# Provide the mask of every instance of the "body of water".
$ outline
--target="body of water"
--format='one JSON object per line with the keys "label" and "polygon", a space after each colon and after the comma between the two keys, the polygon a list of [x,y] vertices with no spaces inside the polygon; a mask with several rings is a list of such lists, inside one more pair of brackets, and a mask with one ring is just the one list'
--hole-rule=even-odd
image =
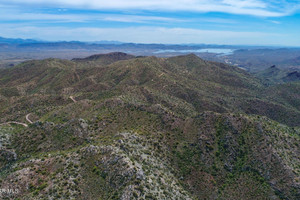
{"label": "body of water", "polygon": [[174,50],[170,49],[164,50],[159,50],[153,53],[159,54],[162,53],[211,53],[220,54],[229,55],[233,53],[235,51],[232,49],[221,49],[212,48],[208,49],[204,49],[188,50]]}

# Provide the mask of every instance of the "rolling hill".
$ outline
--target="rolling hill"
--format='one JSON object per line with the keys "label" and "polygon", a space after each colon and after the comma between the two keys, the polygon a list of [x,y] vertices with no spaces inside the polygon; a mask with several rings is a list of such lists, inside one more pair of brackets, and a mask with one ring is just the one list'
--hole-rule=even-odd
{"label": "rolling hill", "polygon": [[[11,68],[0,70],[0,133],[1,137],[0,188],[14,187],[19,190],[14,194],[1,194],[3,198],[38,199],[222,199],[298,199],[300,195],[300,151],[299,147],[300,133],[300,86],[298,82],[267,86],[258,78],[238,68],[220,63],[203,60],[193,54],[168,58],[146,57],[139,57],[117,52],[108,54],[96,55],[82,59],[64,60],[58,59],[34,60],[25,62]],[[7,122],[20,122],[28,124],[28,127],[11,123]]]}
{"label": "rolling hill", "polygon": [[274,65],[262,71],[256,73],[255,75],[260,78],[267,84],[276,84],[281,83],[296,82],[300,81],[300,71],[297,69],[289,68],[291,69],[280,69]]}

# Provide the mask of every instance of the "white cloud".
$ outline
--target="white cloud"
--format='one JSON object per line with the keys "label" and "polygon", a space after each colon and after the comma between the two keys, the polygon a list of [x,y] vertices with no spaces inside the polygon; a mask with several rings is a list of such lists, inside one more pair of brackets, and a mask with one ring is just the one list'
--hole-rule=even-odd
{"label": "white cloud", "polygon": [[198,21],[202,22],[200,21],[212,23],[223,24],[234,24],[239,23],[235,20],[230,19],[218,18],[200,18],[196,20]]}
{"label": "white cloud", "polygon": [[271,23],[276,24],[281,24],[281,22],[273,20],[270,20]]}
{"label": "white cloud", "polygon": [[268,1],[256,0],[125,0],[62,0],[2,0],[1,3],[9,5],[16,4],[14,5],[27,4],[33,6],[43,6],[58,7],[69,8],[92,9],[103,10],[107,9],[114,10],[143,10],[166,11],[183,11],[206,12],[220,12],[249,15],[271,17],[276,17],[288,15],[294,12],[299,8],[299,1],[272,0]]}
{"label": "white cloud", "polygon": [[32,13],[19,13],[1,12],[0,15],[1,21],[15,21],[13,20],[20,21],[18,20],[24,21],[28,20],[33,21],[47,21],[47,20],[55,22],[83,22],[87,20],[88,19],[87,16],[73,15],[60,15],[52,14]]}
{"label": "white cloud", "polygon": [[175,18],[164,17],[150,16],[129,15],[101,15],[96,18],[98,20],[107,21],[124,22],[143,23],[152,22],[150,23],[157,22],[184,22],[188,20],[184,20]]}
{"label": "white cloud", "polygon": [[114,14],[94,14],[96,13],[88,14],[65,14],[66,9],[58,9],[59,14],[40,13],[36,11],[34,12],[25,12],[17,9],[13,9],[9,8],[4,9],[0,7],[0,21],[4,22],[5,21],[41,21],[49,23],[70,22],[79,22],[102,21],[108,21],[132,23],[155,23],[178,22],[184,22],[189,21],[177,18],[165,17],[154,16],[136,15]]}
{"label": "white cloud", "polygon": [[27,26],[0,24],[3,29],[2,36],[6,37],[36,38],[55,41],[60,40],[72,41],[71,40],[91,41],[108,40],[116,40],[125,42],[148,43],[164,43],[168,44],[189,43],[199,43],[222,44],[238,44],[261,45],[274,45],[274,41],[279,41],[278,45],[289,45],[293,46],[297,45],[300,46],[300,40],[291,40],[292,36],[271,33],[255,32],[245,32],[225,31],[205,30],[181,28],[146,27],[111,28],[77,28],[55,27],[41,27]]}
{"label": "white cloud", "polygon": [[253,0],[223,0],[222,3],[232,6],[243,8],[266,8],[267,6],[267,4],[265,2]]}

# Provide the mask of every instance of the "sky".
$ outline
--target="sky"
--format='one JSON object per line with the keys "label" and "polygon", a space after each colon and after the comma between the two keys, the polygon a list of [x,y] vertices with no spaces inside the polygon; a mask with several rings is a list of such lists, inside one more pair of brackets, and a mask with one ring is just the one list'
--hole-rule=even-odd
{"label": "sky", "polygon": [[271,0],[267,1],[257,0],[0,0],[0,36],[10,38],[37,39],[51,41],[114,41],[142,43],[187,44],[217,44],[250,45],[295,46],[300,46],[300,0]]}

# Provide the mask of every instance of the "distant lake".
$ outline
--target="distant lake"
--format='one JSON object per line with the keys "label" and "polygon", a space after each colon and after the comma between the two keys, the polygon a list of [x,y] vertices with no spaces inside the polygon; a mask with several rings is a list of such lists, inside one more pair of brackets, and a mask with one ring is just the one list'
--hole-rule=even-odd
{"label": "distant lake", "polygon": [[170,49],[164,50],[160,50],[153,53],[157,53],[155,54],[163,53],[208,53],[223,54],[228,55],[233,53],[235,51],[232,49],[221,49],[212,48],[208,49],[203,49],[187,50],[174,50]]}

